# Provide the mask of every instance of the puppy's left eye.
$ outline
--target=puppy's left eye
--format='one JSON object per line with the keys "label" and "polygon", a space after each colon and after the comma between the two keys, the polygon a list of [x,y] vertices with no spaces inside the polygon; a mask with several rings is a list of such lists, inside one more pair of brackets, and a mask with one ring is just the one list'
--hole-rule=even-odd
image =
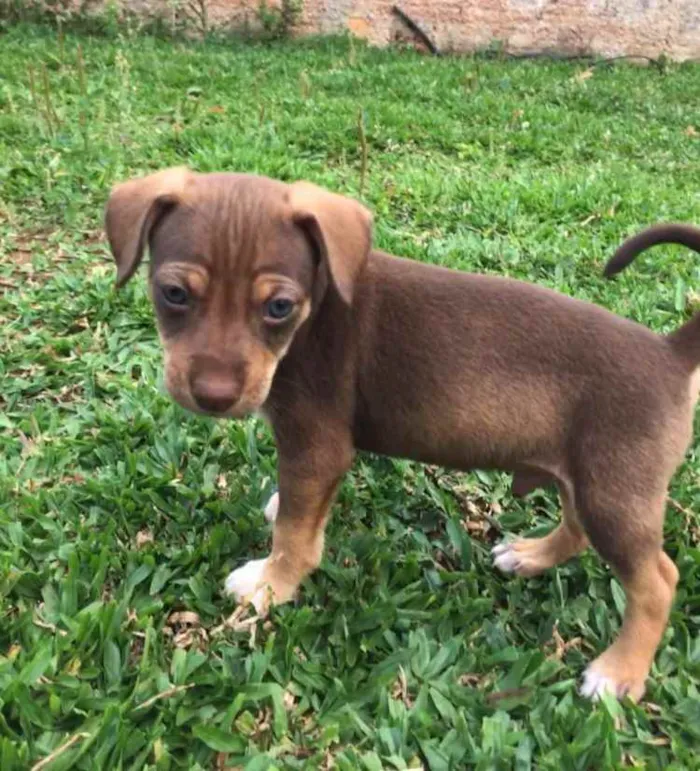
{"label": "puppy's left eye", "polygon": [[289,317],[295,307],[295,303],[290,299],[282,297],[270,299],[264,306],[264,313],[266,320],[274,322],[282,321]]}
{"label": "puppy's left eye", "polygon": [[167,303],[173,306],[187,306],[189,299],[189,293],[185,288],[176,284],[162,286],[161,291]]}

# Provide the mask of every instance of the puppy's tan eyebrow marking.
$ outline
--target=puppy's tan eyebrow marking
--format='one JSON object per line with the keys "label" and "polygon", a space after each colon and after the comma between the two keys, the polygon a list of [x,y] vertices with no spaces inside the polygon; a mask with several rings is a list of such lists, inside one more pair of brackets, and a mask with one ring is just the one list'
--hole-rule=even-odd
{"label": "puppy's tan eyebrow marking", "polygon": [[201,266],[194,263],[186,262],[179,262],[177,263],[170,263],[164,266],[157,272],[157,277],[160,281],[169,279],[185,282],[193,293],[199,296],[203,296],[208,288],[209,282],[209,272]]}
{"label": "puppy's tan eyebrow marking", "polygon": [[251,281],[255,282],[260,278],[266,276],[275,276],[290,280],[288,276],[284,273],[285,267],[285,262],[281,261],[271,261],[266,264],[257,267],[250,273]]}
{"label": "puppy's tan eyebrow marking", "polygon": [[259,275],[254,281],[252,288],[252,297],[255,302],[263,302],[269,298],[275,291],[288,295],[290,299],[297,300],[299,291],[295,283],[285,276],[273,273],[267,273]]}

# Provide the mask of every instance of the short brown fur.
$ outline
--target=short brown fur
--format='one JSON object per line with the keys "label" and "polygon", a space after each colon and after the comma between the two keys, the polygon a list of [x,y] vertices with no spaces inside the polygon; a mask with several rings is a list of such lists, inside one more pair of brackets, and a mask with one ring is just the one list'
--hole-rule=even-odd
{"label": "short brown fur", "polygon": [[[590,542],[613,567],[625,588],[628,606],[619,639],[589,667],[583,690],[594,696],[607,689],[639,699],[671,607],[678,572],[661,548],[666,486],[689,445],[696,395],[693,375],[700,361],[700,346],[680,334],[667,338],[595,306],[525,282],[448,270],[394,257],[371,249],[371,215],[360,204],[304,183],[289,185],[260,177],[230,174],[199,175],[180,169],[129,182],[114,189],[107,208],[107,230],[122,284],[134,273],[147,243],[151,247],[150,281],[166,358],[166,381],[173,397],[189,409],[229,418],[259,410],[273,426],[279,453],[279,506],[270,558],[243,568],[258,577],[247,590],[241,570],[230,575],[232,590],[253,599],[258,609],[293,598],[301,580],[321,562],[324,528],[337,487],[359,449],[467,470],[488,467],[515,472],[514,487],[521,494],[546,481],[557,482],[563,502],[563,524],[544,539],[521,540],[496,547],[496,565],[523,575],[534,575],[579,553]],[[271,317],[288,309],[294,306],[285,320]]]}

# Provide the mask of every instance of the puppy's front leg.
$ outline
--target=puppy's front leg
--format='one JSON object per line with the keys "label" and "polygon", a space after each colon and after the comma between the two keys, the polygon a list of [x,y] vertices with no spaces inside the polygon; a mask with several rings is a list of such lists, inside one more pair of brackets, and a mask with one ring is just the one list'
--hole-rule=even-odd
{"label": "puppy's front leg", "polygon": [[[325,527],[334,498],[343,475],[350,465],[350,461],[342,462],[332,449],[328,447],[328,455],[322,459],[317,454],[313,457],[285,459],[280,455],[279,488],[276,516],[274,520],[272,551],[267,558],[250,561],[229,575],[225,583],[227,593],[235,595],[239,600],[252,603],[260,615],[266,613],[270,605],[283,603],[292,600],[302,579],[320,565],[323,551]],[[265,511],[274,506],[274,495]]]}
{"label": "puppy's front leg", "polygon": [[271,496],[264,509],[264,517],[268,522],[272,523],[276,520],[279,509],[279,491],[276,490]]}

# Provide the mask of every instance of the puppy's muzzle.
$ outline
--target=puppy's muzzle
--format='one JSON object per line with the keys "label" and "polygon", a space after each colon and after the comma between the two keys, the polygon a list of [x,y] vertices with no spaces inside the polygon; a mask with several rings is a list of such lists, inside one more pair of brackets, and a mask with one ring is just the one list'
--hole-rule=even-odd
{"label": "puppy's muzzle", "polygon": [[245,369],[244,365],[232,366],[226,366],[222,363],[214,360],[195,359],[192,363],[189,380],[191,396],[198,408],[207,413],[215,415],[222,415],[228,413],[238,402],[242,394],[245,377]]}

